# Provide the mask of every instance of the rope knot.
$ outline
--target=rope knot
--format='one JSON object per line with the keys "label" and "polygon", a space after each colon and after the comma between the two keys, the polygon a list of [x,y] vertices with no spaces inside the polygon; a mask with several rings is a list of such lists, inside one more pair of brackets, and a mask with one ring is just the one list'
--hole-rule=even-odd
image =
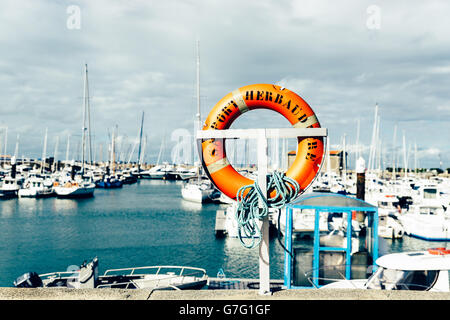
{"label": "rope knot", "polygon": [[[269,208],[281,208],[295,199],[300,194],[300,186],[294,179],[290,178],[279,172],[274,172],[267,176],[268,181],[267,186],[268,193],[276,192],[274,196],[267,199],[261,190],[257,182],[251,185],[244,186],[239,189],[236,196],[237,202],[237,207],[235,215],[238,226],[238,236],[243,246],[250,249],[256,247],[261,242],[261,231],[257,220],[263,220],[269,213]],[[242,238],[250,238],[252,242],[246,243]]]}

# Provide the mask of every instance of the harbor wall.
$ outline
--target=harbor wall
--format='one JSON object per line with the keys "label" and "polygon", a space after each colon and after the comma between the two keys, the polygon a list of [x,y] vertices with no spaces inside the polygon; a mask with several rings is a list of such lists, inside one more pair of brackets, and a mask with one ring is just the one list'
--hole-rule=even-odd
{"label": "harbor wall", "polygon": [[0,300],[450,300],[450,293],[440,292],[403,291],[370,290],[348,289],[309,289],[281,290],[273,292],[271,295],[259,295],[257,290],[187,290],[177,291],[173,290],[161,291],[152,291],[144,289],[133,290],[117,289],[77,289],[55,288],[0,288]]}

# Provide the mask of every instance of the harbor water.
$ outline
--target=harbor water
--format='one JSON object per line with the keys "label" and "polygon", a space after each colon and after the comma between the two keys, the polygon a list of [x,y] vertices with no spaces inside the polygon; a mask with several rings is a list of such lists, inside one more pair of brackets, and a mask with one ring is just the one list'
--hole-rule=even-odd
{"label": "harbor water", "polygon": [[[66,271],[74,265],[80,265],[83,261],[98,257],[100,274],[108,269],[157,265],[180,265],[204,268],[209,276],[215,277],[221,268],[227,277],[240,278],[259,278],[258,249],[246,249],[237,238],[216,238],[214,230],[216,211],[225,206],[216,204],[199,204],[186,201],[181,198],[181,182],[157,180],[140,180],[137,184],[125,185],[119,189],[96,189],[94,198],[83,199],[65,199],[51,198],[43,199],[23,198],[0,201],[0,286],[11,287],[15,279],[24,273],[32,271],[40,274],[56,271]],[[447,246],[442,242],[430,242],[404,236],[402,240],[392,240],[380,239],[380,255],[387,253]],[[270,245],[271,279],[283,279],[284,267],[284,251],[275,236],[271,238]]]}

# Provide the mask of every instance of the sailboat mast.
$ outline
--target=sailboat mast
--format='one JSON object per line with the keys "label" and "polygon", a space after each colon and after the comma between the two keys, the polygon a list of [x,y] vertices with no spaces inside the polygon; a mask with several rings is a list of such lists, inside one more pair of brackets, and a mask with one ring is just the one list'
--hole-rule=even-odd
{"label": "sailboat mast", "polygon": [[406,181],[407,175],[407,161],[406,148],[405,133],[403,130],[403,152],[404,168],[404,178]]}
{"label": "sailboat mast", "polygon": [[376,140],[378,116],[378,105],[376,102],[375,110],[374,123],[373,128],[371,146],[370,145],[369,161],[368,170],[372,170],[373,164],[373,159],[374,157]]}
{"label": "sailboat mast", "polygon": [[392,156],[393,160],[393,164],[392,175],[394,182],[396,179],[396,143],[397,129],[397,125],[394,126],[393,144],[393,154]]}
{"label": "sailboat mast", "polygon": [[138,172],[140,172],[141,152],[142,146],[141,148],[142,142],[143,127],[144,121],[144,110],[142,113],[142,117],[140,131],[139,143],[138,156]]}
{"label": "sailboat mast", "polygon": [[200,99],[200,43],[198,39],[197,41],[197,61],[196,65],[197,65],[196,71],[197,79],[197,115],[196,113],[197,121],[197,129],[200,130],[201,130],[201,118]]}
{"label": "sailboat mast", "polygon": [[[200,43],[198,39],[197,42],[197,52],[196,67],[197,87],[197,110],[196,119],[197,123],[196,130],[201,130],[201,116],[200,95]],[[201,179],[202,171],[200,163],[198,166],[198,181],[202,180]],[[197,137],[196,131],[195,133],[194,131],[194,135],[195,141],[194,146],[196,145]]]}
{"label": "sailboat mast", "polygon": [[4,148],[4,154],[5,158],[4,159],[4,163],[6,163],[7,147],[7,139],[8,131],[8,127],[5,128],[5,132],[4,143],[5,143]]}
{"label": "sailboat mast", "polygon": [[87,130],[86,125],[86,87],[87,65],[85,65],[84,82],[83,101],[83,116],[82,135],[82,163],[81,173],[83,176],[84,172],[85,152],[85,148],[86,130]]}
{"label": "sailboat mast", "polygon": [[16,144],[15,149],[14,156],[17,160],[18,155],[19,143],[20,138],[20,134],[17,134]]}
{"label": "sailboat mast", "polygon": [[46,128],[44,140],[43,151],[41,163],[41,173],[44,173],[45,171],[46,154],[47,142],[48,128]]}
{"label": "sailboat mast", "polygon": [[88,129],[87,127],[88,134],[88,138],[89,150],[88,148],[89,154],[89,162],[92,166],[92,152],[91,133],[91,129],[90,108],[89,88],[88,81],[88,68],[86,63],[85,66],[85,105],[87,109],[87,113]]}
{"label": "sailboat mast", "polygon": [[70,144],[70,135],[69,133],[67,139],[66,154],[66,159],[67,163],[69,162],[69,158]]}

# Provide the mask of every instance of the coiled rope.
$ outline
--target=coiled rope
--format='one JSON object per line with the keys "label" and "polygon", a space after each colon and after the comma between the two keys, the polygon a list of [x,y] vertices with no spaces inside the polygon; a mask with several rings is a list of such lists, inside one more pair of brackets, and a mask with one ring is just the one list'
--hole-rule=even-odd
{"label": "coiled rope", "polygon": [[[262,192],[257,182],[251,185],[244,186],[239,189],[236,196],[237,202],[237,209],[235,215],[238,226],[238,236],[242,245],[247,248],[251,249],[259,245],[262,237],[260,228],[257,220],[261,220],[267,216],[269,212],[269,208],[280,208],[295,199],[300,194],[300,186],[294,179],[287,177],[284,173],[274,172],[268,176],[267,190],[276,190],[276,195],[272,198],[266,199],[266,197]],[[242,239],[250,237],[251,241],[247,243]]]}

